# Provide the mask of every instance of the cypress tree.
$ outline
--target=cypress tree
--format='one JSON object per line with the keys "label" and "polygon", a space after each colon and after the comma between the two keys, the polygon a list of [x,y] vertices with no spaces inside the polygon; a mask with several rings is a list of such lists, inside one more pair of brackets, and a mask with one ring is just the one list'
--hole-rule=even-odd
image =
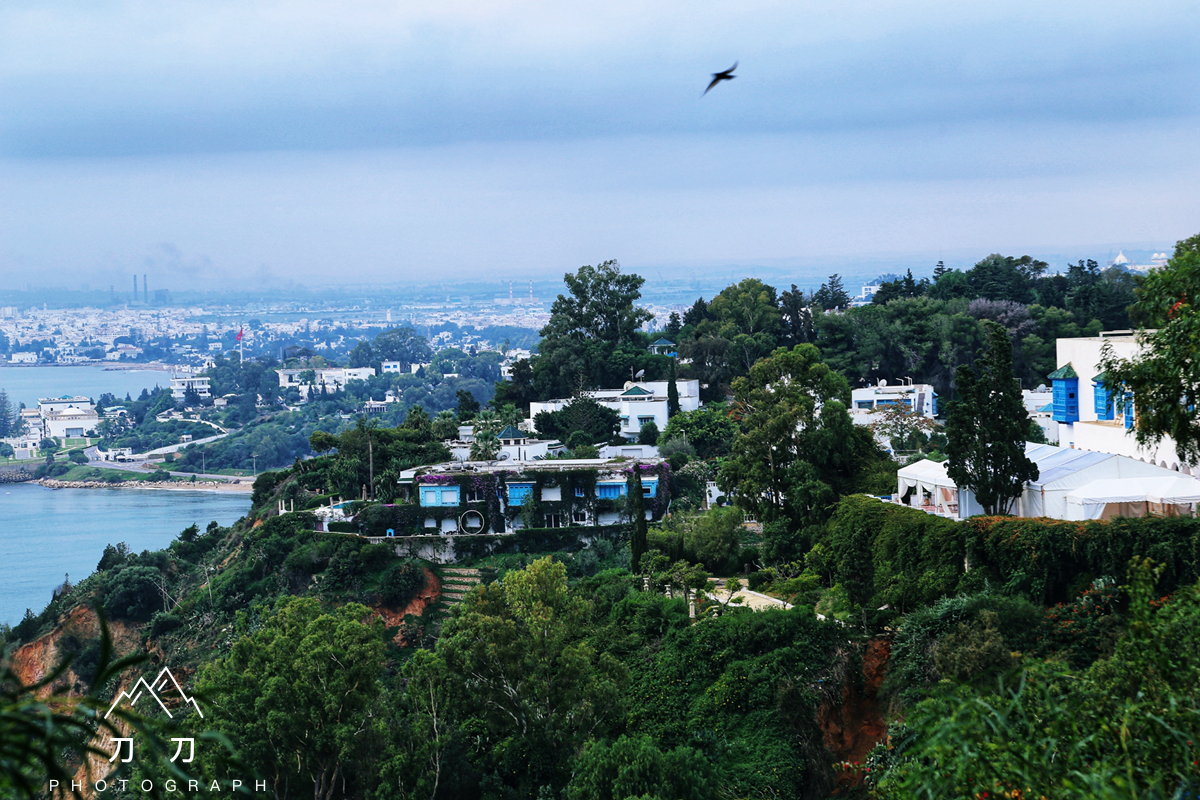
{"label": "cypress tree", "polygon": [[675,416],[680,410],[680,406],[678,389],[676,385],[677,376],[676,361],[672,357],[669,373],[669,381],[667,398],[668,400],[668,417]]}
{"label": "cypress tree", "polygon": [[988,343],[978,362],[979,373],[965,365],[959,366],[955,376],[959,398],[951,404],[946,426],[948,463],[947,474],[961,488],[971,490],[988,515],[1009,513],[1013,501],[1022,494],[1025,484],[1039,476],[1038,468],[1024,453],[1029,420],[1022,401],[1020,386],[1013,373],[1012,346],[1005,328],[993,322],[985,321]]}
{"label": "cypress tree", "polygon": [[648,547],[647,526],[645,515],[645,507],[641,474],[641,465],[635,461],[632,468],[632,476],[629,482],[629,508],[632,519],[631,550],[631,570],[634,574],[638,573],[640,562]]}
{"label": "cypress tree", "polygon": [[5,438],[13,434],[13,410],[5,390],[0,389],[0,438]]}

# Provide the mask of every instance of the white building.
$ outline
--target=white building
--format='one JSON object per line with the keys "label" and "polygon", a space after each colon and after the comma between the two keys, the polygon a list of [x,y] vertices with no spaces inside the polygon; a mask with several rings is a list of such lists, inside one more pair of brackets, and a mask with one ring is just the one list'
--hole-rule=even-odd
{"label": "white building", "polygon": [[34,352],[15,352],[10,355],[10,363],[17,364],[36,364],[38,360],[38,354]]}
{"label": "white building", "polygon": [[[626,383],[622,390],[606,390],[587,393],[596,402],[617,411],[620,418],[620,434],[627,440],[636,441],[642,426],[648,422],[654,422],[660,432],[665,429],[668,421],[668,381],[639,381]],[[698,380],[677,380],[676,386],[679,397],[680,411],[695,411],[702,405],[699,396],[700,387]],[[530,407],[531,419],[543,411],[556,412],[571,402],[565,398],[541,402],[531,402]]]}
{"label": "white building", "polygon": [[[554,440],[532,438],[526,432],[509,425],[497,435],[501,445],[495,461],[510,461],[514,462],[539,461],[554,453],[560,452],[565,449],[561,442]],[[458,461],[469,461],[471,444],[474,439],[474,426],[460,426],[460,439],[449,444],[452,455]]]}
{"label": "white building", "polygon": [[1177,455],[1174,440],[1165,436],[1157,446],[1147,448],[1138,447],[1134,430],[1136,408],[1127,408],[1123,414],[1103,385],[1100,368],[1101,350],[1105,343],[1111,344],[1114,353],[1118,358],[1135,359],[1142,354],[1142,346],[1129,331],[1103,332],[1100,336],[1058,339],[1056,344],[1058,369],[1049,376],[1052,382],[1052,416],[1058,425],[1060,444],[1076,449],[1123,455],[1186,474],[1200,475],[1200,465],[1181,463]]}
{"label": "white building", "polygon": [[880,380],[877,385],[852,390],[850,414],[861,424],[867,424],[873,421],[876,413],[891,407],[900,406],[912,413],[931,419],[936,418],[938,411],[937,396],[933,386],[928,384],[888,385],[887,380]]}
{"label": "white building", "polygon": [[403,364],[399,361],[383,361],[381,364],[381,370],[382,374],[397,373],[403,372]]}
{"label": "white building", "polygon": [[[552,506],[541,515],[544,527],[554,528],[574,526],[616,525],[628,517],[621,506],[628,493],[629,472],[633,462],[600,458],[513,462],[454,462],[402,471],[397,482],[403,494],[424,509],[454,509],[454,514],[431,516],[423,521],[423,532],[447,534],[478,533],[502,533],[526,527],[526,520],[517,511],[530,502]],[[646,520],[660,519],[667,502],[658,503],[661,461],[649,461],[640,463]],[[575,474],[592,486],[587,490],[578,485],[573,492],[554,481],[538,482],[534,477],[539,473]],[[491,496],[499,500],[499,515],[493,515],[489,510]],[[464,484],[455,479],[459,476],[478,476],[481,480]],[[661,491],[668,492],[670,488],[664,484]]]}
{"label": "white building", "polygon": [[861,287],[860,294],[856,297],[851,299],[850,306],[855,307],[870,305],[873,301],[874,295],[882,288],[881,285],[865,285]]}
{"label": "white building", "polygon": [[42,432],[43,438],[81,438],[94,431],[99,419],[94,407],[89,405],[84,407],[71,407],[60,410],[49,411],[42,413]]}
{"label": "white building", "polygon": [[1042,428],[1048,442],[1056,445],[1059,440],[1058,424],[1053,418],[1052,392],[1046,385],[1040,385],[1034,390],[1022,389],[1022,398],[1025,409],[1029,416]]}
{"label": "white building", "polygon": [[[310,391],[319,391],[323,388],[328,392],[340,391],[349,382],[355,380],[366,380],[377,375],[373,367],[351,368],[332,367],[328,368],[296,369],[285,369],[277,370],[280,388],[298,388],[302,399],[307,399]],[[306,373],[312,373],[312,381],[300,379]]]}
{"label": "white building", "polygon": [[202,376],[184,375],[182,376],[172,376],[171,381],[171,390],[173,399],[179,401],[184,399],[186,394],[189,390],[194,391],[200,398],[208,398],[212,396],[208,377]]}

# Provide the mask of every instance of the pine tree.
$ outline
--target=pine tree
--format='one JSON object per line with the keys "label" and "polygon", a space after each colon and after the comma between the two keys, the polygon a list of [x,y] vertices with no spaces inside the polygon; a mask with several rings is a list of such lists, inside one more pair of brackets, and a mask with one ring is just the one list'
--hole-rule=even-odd
{"label": "pine tree", "polygon": [[945,266],[943,261],[939,260],[933,271],[933,277],[935,282],[945,274],[952,271]]}
{"label": "pine tree", "polygon": [[632,476],[629,483],[629,507],[633,526],[630,545],[631,549],[631,570],[634,574],[638,573],[640,562],[648,547],[647,525],[645,517],[645,507],[643,489],[641,477],[641,465],[635,462],[632,467]]}
{"label": "pine tree", "polygon": [[951,404],[946,426],[948,463],[947,474],[960,488],[971,490],[988,515],[1008,513],[1014,500],[1021,495],[1027,482],[1038,479],[1039,469],[1024,453],[1029,418],[1022,401],[1020,386],[1013,373],[1012,346],[1005,328],[991,321],[984,321],[989,343],[978,361],[980,373],[965,365],[959,366],[955,376],[959,398]]}

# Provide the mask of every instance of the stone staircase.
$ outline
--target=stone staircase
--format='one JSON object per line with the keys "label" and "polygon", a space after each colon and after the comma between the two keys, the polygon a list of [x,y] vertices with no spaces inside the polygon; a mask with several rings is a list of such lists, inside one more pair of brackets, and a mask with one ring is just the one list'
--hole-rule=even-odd
{"label": "stone staircase", "polygon": [[438,610],[444,613],[461,601],[468,592],[481,582],[481,576],[478,569],[470,568],[442,567],[439,571],[439,578],[441,582],[441,591],[438,601]]}

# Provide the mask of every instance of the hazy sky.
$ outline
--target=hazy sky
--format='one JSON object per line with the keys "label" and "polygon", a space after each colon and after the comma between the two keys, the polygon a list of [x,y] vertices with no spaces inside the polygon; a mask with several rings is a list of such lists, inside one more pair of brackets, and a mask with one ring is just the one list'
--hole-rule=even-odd
{"label": "hazy sky", "polygon": [[[631,268],[788,262],[825,274],[830,263],[894,254],[974,254],[1098,247],[1165,247],[1200,230],[1200,17],[1193,2],[761,2],[427,2],[70,2],[10,0],[0,10],[0,276],[13,283],[126,285],[129,273],[149,271],[156,287],[251,284],[290,279],[316,285],[348,281],[543,276],[612,257]],[[710,75],[738,60],[738,78],[700,97]]]}

